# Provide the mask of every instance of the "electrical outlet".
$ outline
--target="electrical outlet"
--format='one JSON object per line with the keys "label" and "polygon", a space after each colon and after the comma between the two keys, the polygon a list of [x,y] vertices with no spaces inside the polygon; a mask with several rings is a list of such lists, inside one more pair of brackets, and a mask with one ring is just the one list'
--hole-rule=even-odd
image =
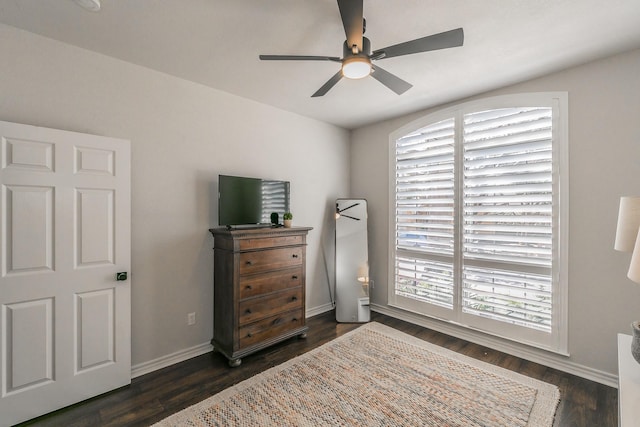
{"label": "electrical outlet", "polygon": [[196,322],[196,313],[194,312],[190,313],[188,313],[187,318],[187,324],[190,325],[194,325]]}

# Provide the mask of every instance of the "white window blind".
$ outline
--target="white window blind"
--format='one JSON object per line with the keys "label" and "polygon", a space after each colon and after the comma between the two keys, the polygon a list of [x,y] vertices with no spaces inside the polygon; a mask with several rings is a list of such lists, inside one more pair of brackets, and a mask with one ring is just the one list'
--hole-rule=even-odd
{"label": "white window blind", "polygon": [[560,352],[566,347],[566,327],[560,324],[566,314],[558,263],[560,258],[559,153],[558,105],[543,101],[540,106],[523,102],[524,107],[512,106],[496,108],[461,108],[452,111],[448,118],[431,121],[415,130],[403,134],[394,139],[394,219],[393,224],[394,286],[389,304]]}
{"label": "white window blind", "polygon": [[261,187],[261,223],[271,223],[271,213],[278,213],[280,219],[282,218],[283,214],[289,211],[289,183],[285,181],[279,181],[263,180]]}
{"label": "white window blind", "polygon": [[551,279],[553,210],[552,183],[552,108],[507,108],[464,115],[463,130],[463,219],[462,223],[463,245],[463,311],[501,321],[550,332],[552,293]]}
{"label": "white window blind", "polygon": [[404,296],[421,300],[449,308],[453,307],[454,280],[453,275],[454,227],[454,119],[449,119],[428,126],[399,139],[396,145],[396,235],[398,250],[418,251],[427,254],[437,254],[443,256],[440,262],[433,259],[420,259],[410,256],[397,256],[396,263],[398,293]]}

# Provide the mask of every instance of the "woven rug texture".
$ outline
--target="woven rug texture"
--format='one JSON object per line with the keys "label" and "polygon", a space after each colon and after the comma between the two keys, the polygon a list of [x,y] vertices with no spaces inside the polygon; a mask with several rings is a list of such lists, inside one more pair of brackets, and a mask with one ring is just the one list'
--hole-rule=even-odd
{"label": "woven rug texture", "polygon": [[556,386],[465,356],[426,342],[384,325],[374,322],[362,326],[324,345],[255,376],[217,394],[158,423],[156,427],[179,426],[428,426],[511,427],[526,426],[545,427],[552,426],[560,395]]}

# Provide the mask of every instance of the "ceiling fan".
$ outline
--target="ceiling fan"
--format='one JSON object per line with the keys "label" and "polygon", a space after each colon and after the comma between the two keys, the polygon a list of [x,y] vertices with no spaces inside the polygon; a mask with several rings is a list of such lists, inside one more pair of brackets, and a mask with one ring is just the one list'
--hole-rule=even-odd
{"label": "ceiling fan", "polygon": [[370,75],[400,96],[413,86],[411,84],[377,66],[372,64],[372,61],[441,49],[463,46],[464,34],[462,28],[452,30],[432,35],[371,51],[370,40],[363,36],[366,28],[366,22],[363,16],[363,0],[337,0],[347,40],[343,43],[343,58],[326,56],[292,55],[259,55],[260,60],[289,60],[332,61],[342,63],[341,69],[324,84],[312,97],[324,96],[343,77],[354,79],[363,78]]}

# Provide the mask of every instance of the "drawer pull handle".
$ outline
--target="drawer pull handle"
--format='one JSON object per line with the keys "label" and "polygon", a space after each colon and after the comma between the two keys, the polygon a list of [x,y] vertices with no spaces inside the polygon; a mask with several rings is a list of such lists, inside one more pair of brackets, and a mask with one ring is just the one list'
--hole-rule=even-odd
{"label": "drawer pull handle", "polygon": [[250,260],[248,260],[247,262],[246,260],[246,265],[251,265],[254,263]]}
{"label": "drawer pull handle", "polygon": [[252,290],[252,286],[251,285],[247,285],[245,289],[250,290]]}
{"label": "drawer pull handle", "polygon": [[293,301],[297,301],[298,298],[295,296],[294,296],[290,299]]}
{"label": "drawer pull handle", "polygon": [[272,325],[276,325],[282,322],[282,319],[280,318],[275,319],[272,323]]}
{"label": "drawer pull handle", "polygon": [[299,320],[296,318],[292,318],[292,322],[296,322]]}
{"label": "drawer pull handle", "polygon": [[250,338],[254,335],[252,333],[248,333],[247,336],[249,338]]}
{"label": "drawer pull handle", "polygon": [[246,309],[245,312],[245,314],[250,314],[252,313],[251,309]]}
{"label": "drawer pull handle", "polygon": [[292,280],[297,280],[298,278],[298,276],[297,275],[293,275],[292,278]]}
{"label": "drawer pull handle", "polygon": [[294,258],[298,258],[298,255],[297,254],[293,254],[292,257]]}

